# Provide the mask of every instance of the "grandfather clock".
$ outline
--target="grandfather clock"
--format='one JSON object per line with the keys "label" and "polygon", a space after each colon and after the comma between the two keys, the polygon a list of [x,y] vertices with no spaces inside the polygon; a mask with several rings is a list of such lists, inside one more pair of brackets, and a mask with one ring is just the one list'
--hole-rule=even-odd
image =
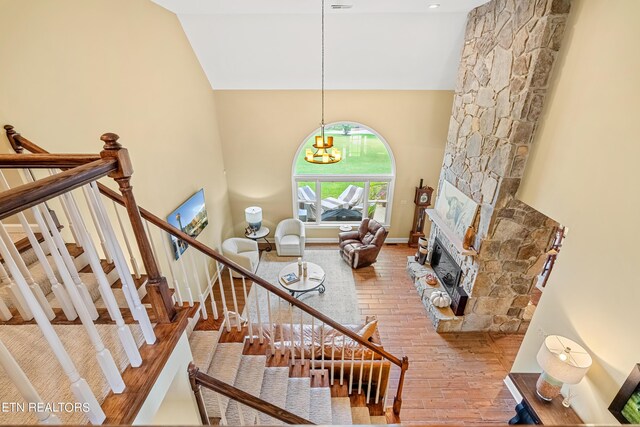
{"label": "grandfather clock", "polygon": [[423,181],[421,179],[419,187],[416,187],[414,200],[415,206],[414,216],[408,245],[411,247],[417,247],[419,238],[424,236],[423,230],[426,219],[425,211],[431,204],[431,200],[434,189],[428,186],[423,187],[422,185]]}

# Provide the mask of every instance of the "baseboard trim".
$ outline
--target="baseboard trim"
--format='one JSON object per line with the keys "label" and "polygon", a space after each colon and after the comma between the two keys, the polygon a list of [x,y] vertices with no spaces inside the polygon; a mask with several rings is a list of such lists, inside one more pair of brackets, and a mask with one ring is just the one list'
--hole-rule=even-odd
{"label": "baseboard trim", "polygon": [[506,376],[503,381],[507,387],[516,402],[519,403],[524,399],[513,382],[509,376]]}
{"label": "baseboard trim", "polygon": [[[338,238],[307,238],[306,241],[308,243],[337,243],[339,242]],[[409,238],[387,238],[384,243],[391,243],[395,244],[402,243],[408,243]]]}

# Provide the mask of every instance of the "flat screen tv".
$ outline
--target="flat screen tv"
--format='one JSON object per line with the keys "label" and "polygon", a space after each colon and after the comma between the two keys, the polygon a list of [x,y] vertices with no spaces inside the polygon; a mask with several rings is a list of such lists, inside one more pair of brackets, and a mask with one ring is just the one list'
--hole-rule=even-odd
{"label": "flat screen tv", "polygon": [[[196,238],[208,224],[208,218],[205,205],[204,190],[200,189],[176,209],[167,216],[167,222],[173,226],[181,230],[190,236]],[[180,255],[187,249],[188,245],[186,242],[171,235],[170,239],[175,259],[179,259]]]}

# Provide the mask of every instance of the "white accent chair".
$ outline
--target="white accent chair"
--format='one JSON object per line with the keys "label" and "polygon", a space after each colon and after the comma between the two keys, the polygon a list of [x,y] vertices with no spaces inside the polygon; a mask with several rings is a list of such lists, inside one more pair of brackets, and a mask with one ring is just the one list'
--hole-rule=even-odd
{"label": "white accent chair", "polygon": [[[237,264],[252,272],[255,272],[258,266],[260,257],[257,242],[251,239],[239,238],[231,238],[226,240],[222,244],[222,249],[223,255],[230,259]],[[232,270],[233,277],[240,278],[242,275]]]}
{"label": "white accent chair", "polygon": [[305,241],[305,230],[304,223],[298,219],[290,218],[282,221],[278,224],[275,233],[275,242],[278,256],[296,256],[301,257],[304,255]]}

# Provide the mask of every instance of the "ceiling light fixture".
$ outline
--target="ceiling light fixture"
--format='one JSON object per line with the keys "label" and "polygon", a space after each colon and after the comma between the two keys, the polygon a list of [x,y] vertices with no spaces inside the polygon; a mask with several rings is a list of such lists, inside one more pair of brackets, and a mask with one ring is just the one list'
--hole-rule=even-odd
{"label": "ceiling light fixture", "polygon": [[428,8],[433,9],[439,8],[440,6],[440,4],[436,3],[432,4],[431,3],[428,7]]}
{"label": "ceiling light fixture", "polygon": [[323,164],[328,164],[340,162],[342,154],[337,148],[333,147],[333,136],[327,136],[325,139],[324,105],[324,68],[325,58],[324,51],[325,29],[325,0],[321,0],[322,13],[321,14],[322,19],[321,30],[321,68],[322,72],[321,83],[321,105],[322,113],[320,127],[320,135],[315,137],[315,143],[311,146],[316,149],[315,153],[312,149],[307,149],[305,155],[305,160],[310,163]]}

